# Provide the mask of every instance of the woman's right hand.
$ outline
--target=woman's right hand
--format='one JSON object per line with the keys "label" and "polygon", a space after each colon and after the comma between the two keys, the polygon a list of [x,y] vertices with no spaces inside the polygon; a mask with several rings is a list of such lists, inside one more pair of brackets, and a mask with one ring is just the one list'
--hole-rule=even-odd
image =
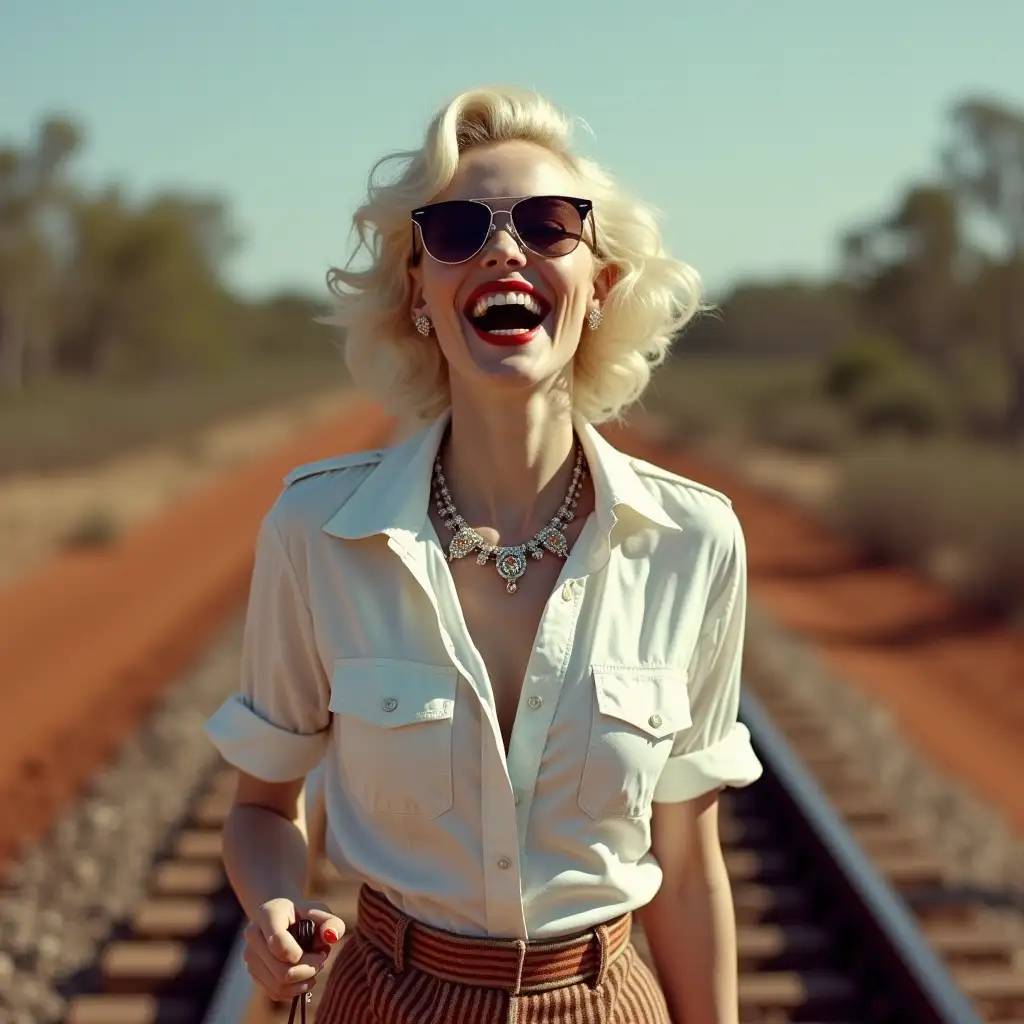
{"label": "woman's right hand", "polygon": [[[324,965],[331,946],[339,940],[344,932],[345,924],[321,903],[298,903],[283,898],[271,900],[261,905],[244,932],[245,944],[243,959],[253,980],[275,1001],[286,1002],[312,989],[317,974]],[[313,951],[305,953],[287,929],[302,917],[312,920],[316,929],[316,942]]]}

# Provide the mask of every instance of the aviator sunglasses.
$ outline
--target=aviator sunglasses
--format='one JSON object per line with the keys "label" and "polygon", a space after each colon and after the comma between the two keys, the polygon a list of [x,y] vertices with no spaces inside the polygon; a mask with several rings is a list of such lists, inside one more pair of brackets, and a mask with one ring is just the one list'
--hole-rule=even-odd
{"label": "aviator sunglasses", "polygon": [[426,205],[412,211],[413,231],[413,263],[417,260],[415,240],[417,226],[424,250],[438,263],[458,264],[468,261],[479,253],[496,230],[495,213],[506,213],[510,232],[520,246],[542,257],[555,258],[570,254],[579,246],[588,214],[593,231],[592,204],[589,200],[563,196],[531,196],[515,200],[507,209],[494,208],[488,203],[506,201],[514,197],[500,197],[487,201],[475,199],[445,201]]}

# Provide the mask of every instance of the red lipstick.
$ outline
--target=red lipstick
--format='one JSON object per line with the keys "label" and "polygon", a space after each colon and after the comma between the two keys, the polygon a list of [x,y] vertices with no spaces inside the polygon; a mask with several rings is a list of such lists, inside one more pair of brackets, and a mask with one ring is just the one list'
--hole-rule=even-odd
{"label": "red lipstick", "polygon": [[[499,346],[522,346],[534,338],[550,311],[550,304],[536,288],[524,280],[516,279],[502,279],[485,282],[474,289],[464,305],[463,312],[478,336],[487,343]],[[481,329],[472,318],[472,310],[481,298],[498,292],[520,292],[530,295],[541,309],[541,319],[535,327],[516,334],[498,334]]]}

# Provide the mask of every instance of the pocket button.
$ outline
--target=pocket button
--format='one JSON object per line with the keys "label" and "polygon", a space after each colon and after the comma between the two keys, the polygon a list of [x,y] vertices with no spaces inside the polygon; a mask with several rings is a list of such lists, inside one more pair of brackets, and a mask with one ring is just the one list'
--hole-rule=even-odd
{"label": "pocket button", "polygon": [[398,706],[398,700],[390,697],[383,700],[381,706],[385,712],[393,712]]}
{"label": "pocket button", "polygon": [[567,582],[563,587],[561,593],[562,599],[565,603],[571,601],[573,596],[573,590],[571,584]]}
{"label": "pocket button", "polygon": [[649,717],[648,721],[650,726],[654,728],[658,728],[662,725],[663,721],[662,717],[658,714],[654,714]]}

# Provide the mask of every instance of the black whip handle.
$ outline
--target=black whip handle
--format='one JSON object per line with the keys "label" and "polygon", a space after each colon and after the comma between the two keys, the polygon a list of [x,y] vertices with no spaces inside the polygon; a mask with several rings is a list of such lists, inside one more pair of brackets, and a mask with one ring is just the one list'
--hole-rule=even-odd
{"label": "black whip handle", "polygon": [[[307,953],[313,950],[316,939],[316,929],[313,921],[306,919],[299,919],[287,929],[299,945],[303,952]],[[298,1009],[300,1024],[306,1024],[306,1008],[307,995],[299,995],[293,998],[287,1024],[295,1024],[296,1013]]]}

